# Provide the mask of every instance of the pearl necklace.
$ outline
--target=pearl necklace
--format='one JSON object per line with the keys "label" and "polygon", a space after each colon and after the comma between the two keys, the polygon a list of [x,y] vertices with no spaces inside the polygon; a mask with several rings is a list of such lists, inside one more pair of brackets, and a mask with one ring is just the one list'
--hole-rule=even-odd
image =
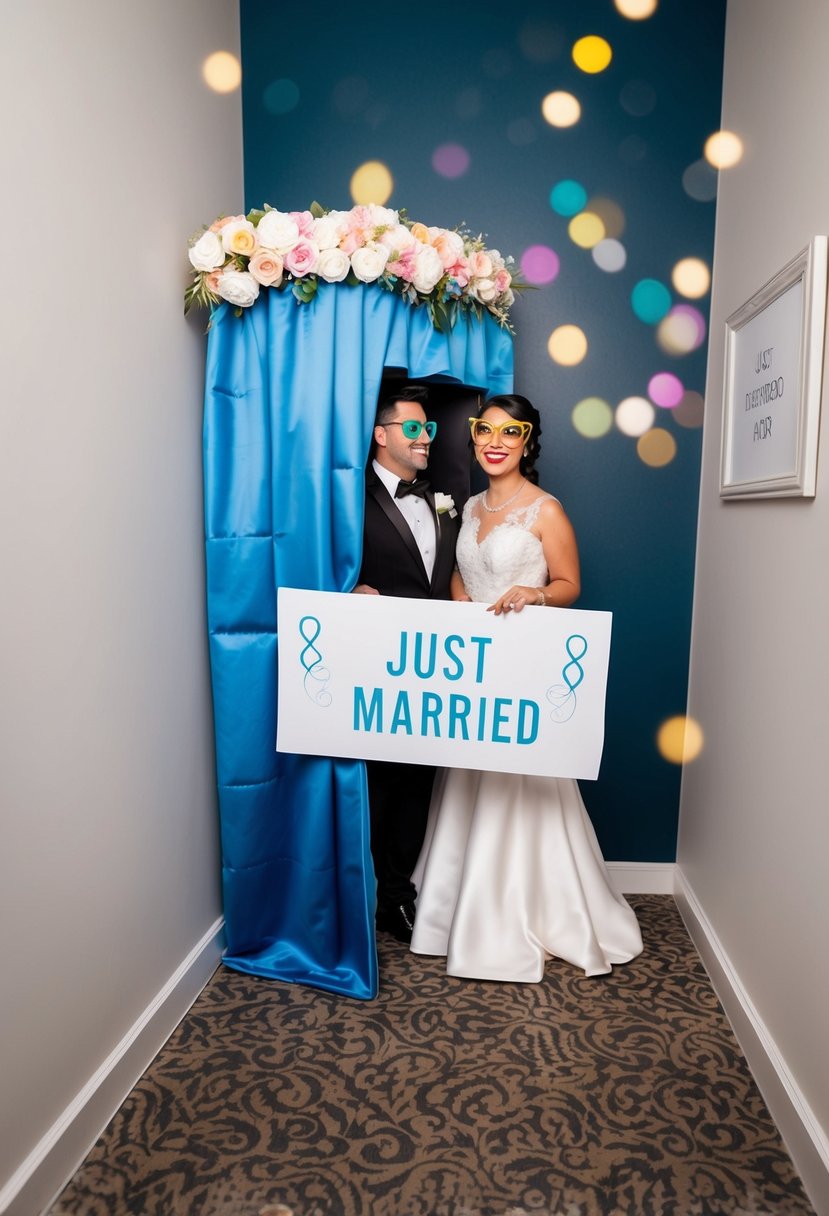
{"label": "pearl necklace", "polygon": [[485,491],[481,499],[481,504],[486,512],[493,513],[501,511],[518,497],[527,483],[523,479],[517,490],[511,496],[498,506],[492,507],[486,503],[487,492]]}

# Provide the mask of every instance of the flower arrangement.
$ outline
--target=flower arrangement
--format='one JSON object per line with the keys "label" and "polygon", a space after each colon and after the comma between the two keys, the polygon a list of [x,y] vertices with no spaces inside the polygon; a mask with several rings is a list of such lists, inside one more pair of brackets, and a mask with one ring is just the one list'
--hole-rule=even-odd
{"label": "flower arrangement", "polygon": [[510,330],[509,311],[518,283],[513,260],[485,247],[482,236],[473,236],[462,226],[452,231],[410,221],[405,213],[373,204],[355,206],[349,211],[326,210],[314,202],[307,211],[282,212],[266,205],[245,215],[221,217],[191,240],[188,256],[196,276],[185,294],[185,314],[195,305],[215,309],[223,299],[235,307],[237,316],[253,304],[262,288],[290,289],[299,304],[312,301],[320,281],[345,284],[372,283],[401,296],[414,306],[425,305],[437,330],[451,330],[461,310],[471,311],[481,318],[485,309]]}

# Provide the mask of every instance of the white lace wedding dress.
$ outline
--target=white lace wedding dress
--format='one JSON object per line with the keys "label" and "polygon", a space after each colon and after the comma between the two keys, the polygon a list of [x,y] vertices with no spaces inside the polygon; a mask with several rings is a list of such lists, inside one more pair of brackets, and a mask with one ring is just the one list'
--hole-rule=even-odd
{"label": "white lace wedding dress", "polygon": [[[612,964],[627,962],[643,950],[640,930],[632,909],[613,889],[591,824],[575,780],[455,769],[437,773],[425,841],[412,879],[418,891],[412,952],[446,957],[449,975],[503,981],[539,982],[547,957],[558,957],[594,976],[610,972]],[[472,599],[492,603],[512,584],[541,587],[549,581],[541,543],[531,530],[546,495],[524,508],[515,509],[478,544],[482,495],[475,495],[465,506],[456,557],[467,590]]]}

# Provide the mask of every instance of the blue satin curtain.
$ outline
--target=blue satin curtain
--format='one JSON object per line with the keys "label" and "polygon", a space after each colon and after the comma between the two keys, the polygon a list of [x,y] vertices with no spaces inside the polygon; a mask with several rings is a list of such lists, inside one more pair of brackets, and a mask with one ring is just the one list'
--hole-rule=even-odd
{"label": "blue satin curtain", "polygon": [[443,374],[502,393],[512,388],[512,341],[492,318],[460,320],[450,335],[435,331],[424,308],[415,309],[378,287],[321,285],[313,303],[299,306],[289,292],[267,291],[239,318],[225,305],[215,315],[208,339],[204,433],[205,510],[209,628],[216,736],[228,966],[255,975],[301,983],[366,1000],[376,995],[378,982],[374,927],[374,887],[364,763],[276,753],[277,663],[276,587],[283,586],[335,591],[351,591],[361,563],[364,478],[377,396],[384,366],[408,367],[411,378]]}

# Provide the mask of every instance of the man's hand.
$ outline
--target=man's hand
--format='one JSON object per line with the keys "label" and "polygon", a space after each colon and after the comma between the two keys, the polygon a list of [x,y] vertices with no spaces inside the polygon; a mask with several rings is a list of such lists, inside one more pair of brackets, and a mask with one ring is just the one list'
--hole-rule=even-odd
{"label": "man's hand", "polygon": [[366,584],[360,584],[355,587],[352,592],[354,594],[359,594],[378,595],[380,594],[378,590]]}

